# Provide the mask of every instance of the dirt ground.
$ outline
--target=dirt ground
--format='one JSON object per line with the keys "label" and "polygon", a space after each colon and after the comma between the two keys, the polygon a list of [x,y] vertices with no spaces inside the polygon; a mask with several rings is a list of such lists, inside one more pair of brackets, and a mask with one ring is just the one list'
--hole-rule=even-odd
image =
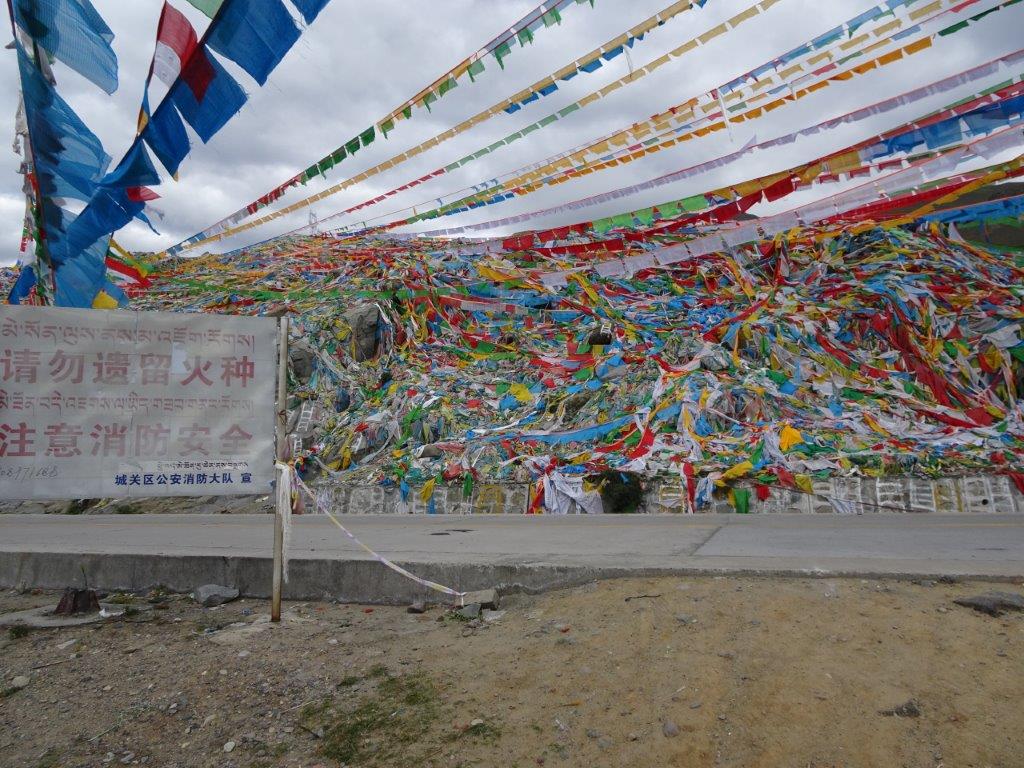
{"label": "dirt ground", "polygon": [[[537,597],[508,596],[498,614],[471,622],[452,618],[437,607],[420,616],[395,608],[286,603],[286,620],[279,627],[266,624],[267,603],[248,599],[205,610],[183,596],[136,598],[129,616],[92,626],[0,638],[0,765],[25,767],[131,765],[236,768],[280,766],[706,766],[822,768],[1018,767],[1024,764],[1024,613],[994,618],[953,604],[953,599],[989,590],[992,585],[730,578],[664,579],[610,581]],[[57,602],[56,594],[0,594],[0,613]],[[10,681],[25,674],[30,684],[15,691]]]}

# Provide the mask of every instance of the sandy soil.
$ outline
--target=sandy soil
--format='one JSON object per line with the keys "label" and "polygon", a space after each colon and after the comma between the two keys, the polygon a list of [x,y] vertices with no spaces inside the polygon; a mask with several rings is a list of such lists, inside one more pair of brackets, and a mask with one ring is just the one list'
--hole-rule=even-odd
{"label": "sandy soil", "polygon": [[[513,596],[490,621],[439,620],[439,607],[417,616],[402,609],[321,604],[288,605],[282,626],[265,624],[266,602],[244,600],[205,610],[184,597],[171,597],[160,607],[93,627],[42,631],[0,641],[0,765],[24,767],[117,765],[250,767],[265,766],[712,766],[792,768],[982,766],[1015,768],[1024,764],[1024,614],[990,617],[953,604],[953,599],[987,590],[989,585],[846,581],[705,578],[620,580],[537,597]],[[55,594],[0,595],[0,612],[56,603]],[[29,686],[12,692],[9,682],[17,675],[30,675]]]}

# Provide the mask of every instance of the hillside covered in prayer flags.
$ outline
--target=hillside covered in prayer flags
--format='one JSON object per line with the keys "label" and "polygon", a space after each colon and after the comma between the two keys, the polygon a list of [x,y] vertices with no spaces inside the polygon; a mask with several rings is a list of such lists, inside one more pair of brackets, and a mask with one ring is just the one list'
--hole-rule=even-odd
{"label": "hillside covered in prayer flags", "polygon": [[296,456],[303,477],[392,485],[428,498],[438,484],[533,480],[554,474],[598,477],[609,470],[686,479],[693,508],[698,509],[722,486],[810,488],[811,477],[834,475],[951,474],[980,471],[1018,472],[1024,453],[1024,413],[1018,398],[1024,383],[1024,254],[950,238],[944,226],[821,232],[813,228],[692,261],[605,277],[579,270],[560,286],[544,285],[544,256],[465,242],[407,238],[288,237],[230,257],[204,256],[157,272],[153,285],[136,295],[133,306],[176,311],[287,313],[293,318],[292,411],[310,414]]}

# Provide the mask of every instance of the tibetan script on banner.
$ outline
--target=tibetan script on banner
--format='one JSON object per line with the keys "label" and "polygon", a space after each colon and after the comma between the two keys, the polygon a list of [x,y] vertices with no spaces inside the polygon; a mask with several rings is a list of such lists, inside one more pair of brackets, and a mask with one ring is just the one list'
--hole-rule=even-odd
{"label": "tibetan script on banner", "polygon": [[275,319],[216,315],[84,310],[0,305],[0,499],[40,499],[257,494],[269,493],[273,478],[277,325]]}

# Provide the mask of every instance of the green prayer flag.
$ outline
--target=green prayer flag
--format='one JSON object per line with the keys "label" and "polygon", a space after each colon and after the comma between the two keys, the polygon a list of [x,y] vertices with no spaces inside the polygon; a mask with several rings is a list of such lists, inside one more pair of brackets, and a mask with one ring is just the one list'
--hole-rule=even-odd
{"label": "green prayer flag", "polygon": [[504,70],[503,58],[507,57],[511,52],[511,47],[507,42],[503,42],[494,49],[493,54],[498,62],[500,67]]}
{"label": "green prayer flag", "polygon": [[212,19],[219,10],[224,1],[225,0],[188,0],[188,2],[207,16]]}
{"label": "green prayer flag", "polygon": [[522,28],[518,33],[518,39],[521,47],[524,47],[526,43],[532,43],[534,38],[533,33],[527,28]]}
{"label": "green prayer flag", "polygon": [[663,218],[674,218],[680,214],[684,209],[679,201],[673,201],[668,203],[660,204],[657,206]]}
{"label": "green prayer flag", "polygon": [[654,223],[654,213],[653,208],[647,208],[634,213],[634,216],[639,220],[642,225],[649,226]]}
{"label": "green prayer flag", "polygon": [[389,132],[394,129],[394,122],[392,119],[388,119],[380,124],[379,128],[386,139]]}
{"label": "green prayer flag", "polygon": [[542,20],[546,28],[553,25],[561,23],[561,17],[557,9],[553,9],[543,14]]}
{"label": "green prayer flag", "polygon": [[457,87],[457,82],[454,78],[450,77],[441,83],[438,90],[438,94],[441,98],[448,92],[453,89]]}
{"label": "green prayer flag", "polygon": [[[537,122],[537,127],[543,127],[548,125],[554,122],[558,119],[557,115],[551,114],[553,115],[549,115]],[[525,134],[525,128],[524,131]]]}
{"label": "green prayer flag", "polygon": [[733,494],[734,506],[737,513],[745,514],[749,513],[750,490],[746,488],[733,488]]}
{"label": "green prayer flag", "polygon": [[402,109],[402,114],[405,119],[410,119],[412,112],[412,106],[407,106]]}
{"label": "green prayer flag", "polygon": [[349,155],[355,154],[360,148],[360,141],[358,136],[346,143],[345,148]]}
{"label": "green prayer flag", "polygon": [[320,173],[318,164],[314,164],[305,170],[304,175],[307,180],[315,177],[319,175]]}
{"label": "green prayer flag", "polygon": [[345,147],[341,147],[331,154],[331,159],[335,165],[336,164],[342,161],[347,155]]}
{"label": "green prayer flag", "polygon": [[955,33],[969,26],[969,21],[965,20],[943,29],[938,32],[938,36],[946,36]]}
{"label": "green prayer flag", "polygon": [[564,117],[571,113],[580,109],[579,103],[573,103],[560,110],[559,110],[558,114],[560,117]]}
{"label": "green prayer flag", "polygon": [[485,69],[484,60],[478,59],[469,65],[467,72],[471,80],[475,82],[475,76],[481,74]]}
{"label": "green prayer flag", "polygon": [[683,208],[687,211],[694,211],[701,210],[707,207],[707,199],[702,195],[694,195],[696,196],[688,197],[681,201]]}
{"label": "green prayer flag", "polygon": [[602,234],[606,233],[612,229],[613,223],[611,218],[602,218],[592,222],[592,226],[595,232]]}
{"label": "green prayer flag", "polygon": [[633,224],[633,217],[631,213],[623,213],[612,217],[612,224],[613,228],[631,227]]}
{"label": "green prayer flag", "polygon": [[360,134],[359,139],[361,143],[364,147],[368,145],[374,141],[375,137],[375,130],[372,126]]}
{"label": "green prayer flag", "polygon": [[430,104],[436,101],[437,99],[436,95],[431,91],[426,94],[421,101],[421,105],[425,107],[430,111]]}

